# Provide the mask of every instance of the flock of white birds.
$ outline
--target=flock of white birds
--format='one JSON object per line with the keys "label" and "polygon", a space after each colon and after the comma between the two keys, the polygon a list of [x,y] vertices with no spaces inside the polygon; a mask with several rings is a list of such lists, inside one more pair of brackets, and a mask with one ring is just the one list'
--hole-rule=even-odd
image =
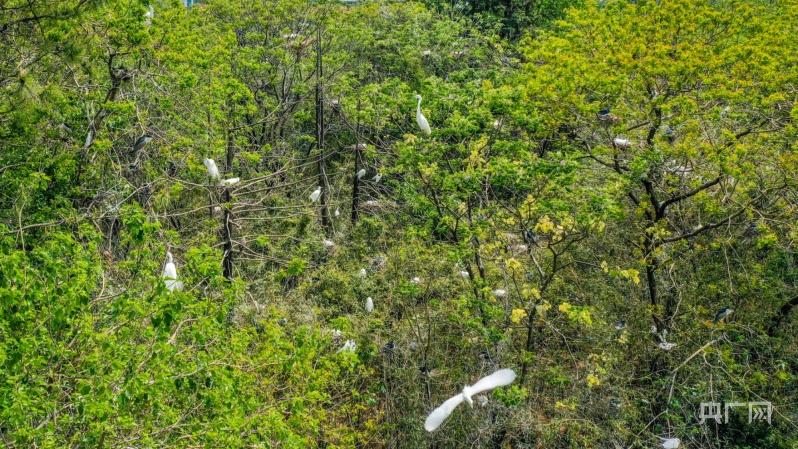
{"label": "flock of white birds", "polygon": [[[428,415],[424,423],[425,430],[429,432],[436,431],[461,403],[465,402],[473,408],[474,396],[481,405],[487,404],[487,397],[479,395],[497,388],[509,385],[516,379],[516,373],[511,369],[501,369],[483,378],[472,385],[465,385],[461,392],[445,401]],[[169,291],[182,290],[184,284],[178,280],[177,270],[171,252],[167,252],[167,259],[162,275],[166,287]],[[236,177],[222,180],[218,167],[213,159],[207,158],[203,161],[210,179],[217,182],[219,186],[229,187],[240,182],[240,178]],[[416,115],[416,122],[422,133],[426,136],[430,136],[432,132],[429,122],[421,111],[422,95],[416,95],[417,102]],[[680,438],[661,438],[663,449],[678,449],[681,444]],[[354,352],[357,344],[352,340],[347,340],[337,352]],[[310,194],[309,198],[312,203],[319,202],[323,188],[319,186]],[[632,144],[629,140],[619,137],[614,139],[613,144],[622,148],[627,148]],[[662,349],[668,351],[677,345],[673,343],[666,342],[663,335],[658,346]],[[368,297],[365,302],[365,309],[367,313],[372,313],[374,309],[374,298]],[[507,291],[503,289],[496,289],[491,293],[498,298],[507,296]],[[323,243],[325,247],[330,248],[334,247],[334,243],[330,240],[324,238]],[[366,175],[366,169],[361,169],[356,174],[358,181]],[[469,272],[462,269],[459,273],[462,278],[466,279],[470,277]],[[378,173],[372,178],[375,183],[381,180],[382,175]],[[365,278],[367,274],[366,269],[361,269],[358,277]],[[421,282],[421,278],[415,277],[410,281],[416,285]],[[336,217],[340,216],[340,212],[337,208],[335,212]],[[334,334],[341,335],[341,331],[335,330]]]}

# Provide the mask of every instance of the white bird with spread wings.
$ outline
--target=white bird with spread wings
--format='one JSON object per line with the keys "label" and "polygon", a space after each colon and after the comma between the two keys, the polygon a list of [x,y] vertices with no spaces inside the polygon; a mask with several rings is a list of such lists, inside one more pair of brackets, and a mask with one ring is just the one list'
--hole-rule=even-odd
{"label": "white bird with spread wings", "polygon": [[461,393],[447,400],[441,405],[430,413],[424,424],[424,428],[429,432],[436,430],[449,416],[454,410],[459,405],[464,401],[473,407],[473,403],[472,396],[477,395],[483,392],[511,384],[515,380],[516,376],[515,372],[511,369],[501,369],[488,376],[481,379],[473,385],[464,387]]}

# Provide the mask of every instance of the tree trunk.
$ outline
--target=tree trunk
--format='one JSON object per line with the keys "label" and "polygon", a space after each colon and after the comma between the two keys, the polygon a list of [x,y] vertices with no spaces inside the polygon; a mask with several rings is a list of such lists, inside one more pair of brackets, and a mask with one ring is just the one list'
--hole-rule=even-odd
{"label": "tree trunk", "polygon": [[359,214],[359,203],[360,185],[360,181],[357,174],[361,167],[362,163],[362,157],[360,147],[360,143],[356,143],[355,148],[355,161],[353,182],[352,201],[351,219],[353,226],[357,222]]}
{"label": "tree trunk", "polygon": [[322,225],[328,238],[332,235],[332,227],[329,212],[329,185],[327,181],[325,153],[324,146],[324,116],[322,76],[323,76],[322,51],[321,37],[322,37],[321,25],[317,28],[316,57],[316,75],[317,79],[316,88],[316,144],[319,151],[318,167],[319,185],[322,189],[321,200],[321,213]]}
{"label": "tree trunk", "polygon": [[[229,205],[231,198],[230,187],[224,187],[221,201],[225,204],[222,223],[222,233],[224,254],[223,255],[223,274],[226,279],[232,280],[234,259],[232,228],[232,211]],[[228,130],[225,171],[225,175],[230,175],[232,172],[232,168],[234,156],[233,134],[232,130]]]}

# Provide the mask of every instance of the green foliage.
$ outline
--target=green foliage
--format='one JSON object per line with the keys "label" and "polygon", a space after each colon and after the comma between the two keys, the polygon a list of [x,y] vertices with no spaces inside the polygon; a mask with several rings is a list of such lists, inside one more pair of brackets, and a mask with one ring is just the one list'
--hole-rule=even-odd
{"label": "green foliage", "polygon": [[[187,9],[177,1],[10,0],[0,21],[0,416],[0,445],[7,447],[328,447],[554,447],[558,448],[655,447],[660,436],[679,436],[685,447],[787,448],[797,445],[789,408],[796,398],[796,186],[798,7],[794,1],[547,1],[455,2],[207,0]],[[516,383],[488,394],[486,406],[461,406],[435,434],[423,431],[423,418],[439,403],[483,375],[506,366],[518,372]],[[695,422],[699,404],[715,398],[725,401],[771,400],[776,407],[772,427],[749,425],[741,418],[713,427]],[[182,289],[169,290],[162,276],[167,251],[172,254]],[[224,178],[241,178],[227,187],[209,179],[203,159],[214,158]],[[416,131],[416,93],[433,130],[430,137]],[[714,313],[725,305],[735,310],[729,319],[713,322]],[[326,190],[317,203],[308,197],[320,185]],[[656,346],[664,339],[678,344],[668,352]]]}

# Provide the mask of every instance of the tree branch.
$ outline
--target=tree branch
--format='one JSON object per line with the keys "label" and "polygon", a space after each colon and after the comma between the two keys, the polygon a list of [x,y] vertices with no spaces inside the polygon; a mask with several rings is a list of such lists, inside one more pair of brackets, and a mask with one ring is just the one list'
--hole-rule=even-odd
{"label": "tree branch", "polygon": [[663,202],[659,207],[658,212],[657,212],[659,216],[664,216],[665,211],[668,206],[686,199],[691,197],[713,186],[718,184],[723,179],[723,175],[719,175],[719,176],[686,193],[673,197]]}

